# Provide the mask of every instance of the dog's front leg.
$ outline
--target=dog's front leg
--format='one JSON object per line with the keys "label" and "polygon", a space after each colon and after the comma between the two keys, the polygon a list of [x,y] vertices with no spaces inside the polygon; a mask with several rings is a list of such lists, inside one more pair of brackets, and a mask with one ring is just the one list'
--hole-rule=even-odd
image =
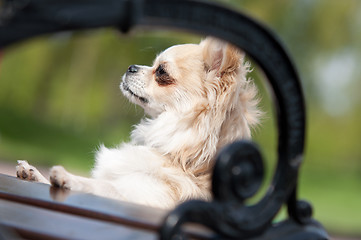
{"label": "dog's front leg", "polygon": [[18,164],[16,167],[16,173],[18,178],[25,180],[39,182],[43,183],[50,184],[50,182],[33,166],[28,164],[28,162],[24,160],[18,160]]}
{"label": "dog's front leg", "polygon": [[50,182],[53,186],[68,189],[74,190],[78,190],[82,191],[82,184],[79,184],[78,181],[75,176],[66,171],[63,166],[55,166],[50,169],[49,175],[50,181]]}
{"label": "dog's front leg", "polygon": [[68,172],[61,166],[53,166],[50,171],[50,182],[53,186],[76,191],[80,191],[94,194],[106,197],[122,199],[121,195],[114,185],[111,182],[99,179],[95,179],[78,176],[72,174]]}

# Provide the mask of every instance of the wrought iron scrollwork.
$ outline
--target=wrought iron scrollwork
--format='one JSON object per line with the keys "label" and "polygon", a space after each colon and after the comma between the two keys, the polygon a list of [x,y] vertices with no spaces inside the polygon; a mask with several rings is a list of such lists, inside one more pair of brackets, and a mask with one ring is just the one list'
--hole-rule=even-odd
{"label": "wrought iron scrollwork", "polygon": [[[312,208],[309,203],[297,200],[297,182],[299,168],[303,158],[305,131],[305,118],[304,101],[298,75],[292,62],[278,39],[264,26],[244,14],[210,3],[193,0],[65,0],[58,1],[39,0],[6,0],[0,7],[0,49],[10,44],[36,35],[66,30],[75,30],[113,26],[125,32],[137,25],[176,28],[214,36],[230,42],[242,49],[256,61],[265,74],[273,91],[278,123],[278,159],[275,173],[267,192],[260,201],[252,205],[244,204],[246,200],[258,191],[263,178],[263,162],[258,148],[251,142],[236,142],[224,149],[219,155],[214,170],[212,186],[215,201],[207,202],[193,200],[180,205],[168,214],[160,231],[161,239],[170,239],[176,236],[182,236],[181,231],[183,224],[193,222],[202,224],[214,230],[220,238],[225,237],[229,238],[286,239],[293,237],[300,239],[327,239],[327,235],[322,226],[312,219]],[[288,205],[289,220],[273,226],[272,221],[284,203]]]}
{"label": "wrought iron scrollwork", "polygon": [[223,236],[238,238],[246,238],[254,235],[254,232],[260,233],[266,229],[272,219],[272,216],[265,217],[271,213],[263,213],[263,209],[259,207],[247,206],[244,201],[253,196],[259,189],[263,180],[264,170],[261,156],[258,149],[255,144],[247,141],[239,141],[231,144],[221,151],[217,159],[213,174],[212,185],[212,189],[214,196],[214,201],[210,203],[199,201],[190,201],[181,205],[169,215],[162,230],[162,235],[165,239],[169,239],[177,234],[182,222],[188,221],[202,224],[217,232]]}
{"label": "wrought iron scrollwork", "polygon": [[212,189],[215,199],[219,201],[233,201],[242,205],[243,205],[245,200],[253,196],[259,189],[262,183],[264,172],[262,158],[258,149],[253,143],[245,141],[240,141],[229,145],[223,149],[217,158],[212,180]]}

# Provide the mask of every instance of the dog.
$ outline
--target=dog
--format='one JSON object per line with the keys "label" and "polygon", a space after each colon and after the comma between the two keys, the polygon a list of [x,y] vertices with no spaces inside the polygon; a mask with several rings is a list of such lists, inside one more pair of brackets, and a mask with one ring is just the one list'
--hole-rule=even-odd
{"label": "dog", "polygon": [[244,60],[245,54],[233,45],[208,36],[198,44],[186,44],[172,46],[157,56],[152,66],[131,65],[123,76],[120,86],[122,93],[132,102],[141,106],[147,115],[134,129],[131,134],[131,141],[110,149],[102,145],[97,150],[91,179],[71,174],[60,166],[55,166],[50,169],[50,182],[34,167],[23,161],[18,161],[17,176],[22,179],[50,184],[57,187],[90,193],[102,196],[160,208],[171,208],[187,199],[200,199],[207,200],[211,199],[210,182],[211,174],[217,152],[226,145],[236,140],[251,138],[251,129],[259,123],[261,113],[255,84],[246,76],[250,71],[250,64]]}

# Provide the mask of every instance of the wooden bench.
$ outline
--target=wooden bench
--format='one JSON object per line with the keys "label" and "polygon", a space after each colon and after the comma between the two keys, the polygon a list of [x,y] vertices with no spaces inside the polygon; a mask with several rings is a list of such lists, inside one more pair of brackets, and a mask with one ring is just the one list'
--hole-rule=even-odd
{"label": "wooden bench", "polygon": [[166,214],[165,211],[134,205],[83,193],[72,192],[57,188],[51,187],[45,184],[23,181],[11,176],[0,175],[0,225],[11,229],[22,237],[29,239],[121,239],[153,239],[157,238],[156,232],[161,224]]}
{"label": "wooden bench", "polygon": [[[165,210],[147,207],[126,202],[122,202],[89,194],[61,189],[40,183],[24,181],[11,176],[0,174],[0,228],[9,230],[9,234],[27,239],[97,239],[157,239],[159,230],[162,223],[167,214]],[[188,235],[201,239],[208,239],[210,235],[207,231],[194,228],[188,231]]]}
{"label": "wooden bench", "polygon": [[[298,200],[297,195],[298,172],[303,159],[305,131],[305,109],[303,96],[298,74],[286,51],[274,35],[265,27],[245,15],[212,3],[188,0],[60,0],[56,1],[42,0],[4,0],[0,14],[0,49],[33,36],[67,30],[78,30],[105,27],[113,27],[125,32],[139,25],[147,27],[170,27],[214,36],[225,40],[244,50],[259,66],[264,72],[274,94],[277,113],[278,131],[277,165],[274,176],[266,193],[258,202],[250,205],[244,202],[257,192],[263,179],[263,164],[260,150],[251,142],[235,142],[221,152],[215,164],[212,181],[213,202],[207,202],[192,200],[179,205],[173,210],[168,212],[73,192],[63,192],[45,185],[21,181],[7,176],[0,176],[0,225],[16,230],[16,234],[32,239],[116,239],[156,238],[165,239],[200,238],[223,239],[227,238],[242,239],[328,239],[327,234],[321,225],[312,218],[312,207],[310,203]],[[285,204],[288,210],[288,219],[278,223],[273,222],[278,212]],[[183,227],[196,224],[207,227],[213,231],[192,228],[185,231]]]}
{"label": "wooden bench", "polygon": [[[20,180],[14,177],[0,174],[0,239],[32,239],[36,240],[61,239],[82,239],[86,240],[97,239],[158,239],[158,233],[167,214],[167,211],[114,200],[88,194],[60,189],[44,184]],[[281,235],[288,236],[305,231],[311,226],[300,227],[293,223],[287,222],[280,224],[275,224],[264,233],[265,239],[280,239]],[[186,230],[187,235],[193,239],[223,239],[218,235],[198,226]],[[312,226],[317,231],[320,226],[315,221]]]}

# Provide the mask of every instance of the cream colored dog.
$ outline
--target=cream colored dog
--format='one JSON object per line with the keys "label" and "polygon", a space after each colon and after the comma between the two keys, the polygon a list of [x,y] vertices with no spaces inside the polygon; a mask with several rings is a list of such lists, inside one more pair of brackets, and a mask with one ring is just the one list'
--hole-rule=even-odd
{"label": "cream colored dog", "polygon": [[216,152],[227,144],[239,139],[247,139],[251,137],[251,127],[258,123],[260,113],[257,108],[256,87],[245,77],[249,70],[249,64],[244,64],[244,54],[231,45],[213,38],[207,38],[199,44],[177,45],[169,48],[158,56],[151,67],[131,65],[123,77],[120,86],[122,92],[130,101],[141,106],[150,117],[142,120],[133,130],[130,143],[123,143],[119,147],[111,149],[101,146],[97,152],[95,165],[92,174],[92,178],[86,178],[70,174],[62,166],[54,166],[50,171],[50,182],[42,176],[38,170],[24,161],[19,161],[16,172],[19,178],[46,183],[59,187],[157,207],[170,208],[181,202],[191,198],[210,199],[210,176]]}

